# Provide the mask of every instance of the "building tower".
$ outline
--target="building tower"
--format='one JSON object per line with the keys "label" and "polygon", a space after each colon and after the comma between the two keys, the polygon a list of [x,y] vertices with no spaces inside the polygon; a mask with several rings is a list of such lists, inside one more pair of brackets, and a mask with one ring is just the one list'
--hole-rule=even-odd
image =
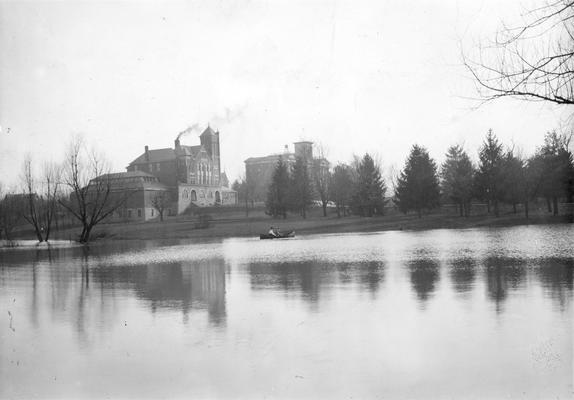
{"label": "building tower", "polygon": [[215,185],[219,185],[220,181],[220,153],[219,136],[219,132],[214,132],[209,125],[200,136],[201,145],[204,147],[211,158],[213,162],[212,180],[209,184]]}
{"label": "building tower", "polygon": [[307,161],[308,163],[312,162],[313,158],[313,153],[312,148],[313,142],[307,141],[302,141],[298,142],[295,142],[294,145],[295,153],[295,157],[300,157]]}

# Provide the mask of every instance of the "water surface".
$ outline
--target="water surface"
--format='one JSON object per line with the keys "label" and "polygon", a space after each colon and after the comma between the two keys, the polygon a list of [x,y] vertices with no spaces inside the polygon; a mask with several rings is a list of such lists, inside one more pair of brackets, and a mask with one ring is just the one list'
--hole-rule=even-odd
{"label": "water surface", "polygon": [[85,248],[0,250],[0,398],[428,398],[571,398],[573,394],[573,313],[574,225],[556,225],[493,229],[447,230],[309,236],[279,241],[233,239],[204,243],[117,242]]}

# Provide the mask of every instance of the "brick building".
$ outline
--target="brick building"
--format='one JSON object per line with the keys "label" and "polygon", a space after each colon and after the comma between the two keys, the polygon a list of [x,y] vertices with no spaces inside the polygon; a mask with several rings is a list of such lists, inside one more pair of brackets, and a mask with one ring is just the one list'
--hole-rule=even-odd
{"label": "brick building", "polygon": [[[152,205],[155,197],[169,192],[169,188],[161,183],[156,176],[140,171],[131,171],[127,172],[104,174],[94,179],[90,182],[90,186],[96,188],[100,182],[105,191],[109,185],[110,206],[120,201],[122,204],[112,215],[112,219],[123,220],[148,220],[153,219],[159,216],[158,211]],[[165,211],[165,215],[171,212],[169,205]]]}
{"label": "brick building", "polygon": [[166,186],[171,194],[173,204],[171,208],[172,214],[181,214],[192,204],[200,207],[218,205],[233,205],[237,203],[237,193],[223,184],[227,184],[227,179],[221,171],[220,144],[219,140],[220,134],[208,126],[200,136],[200,144],[193,146],[181,145],[180,140],[183,135],[190,133],[190,129],[180,133],[174,141],[174,148],[150,149],[145,145],[144,152],[130,163],[127,168],[127,172],[134,172],[143,171],[156,177],[160,183]]}
{"label": "brick building", "polygon": [[276,154],[260,157],[252,157],[245,160],[246,176],[246,181],[251,191],[251,197],[253,201],[258,202],[266,201],[267,192],[274,170],[280,158],[291,168],[295,163],[297,157],[301,157],[307,161],[309,173],[311,173],[315,167],[324,170],[329,170],[329,164],[327,160],[323,158],[313,158],[313,142],[307,141],[294,142],[294,152],[289,152],[287,144],[282,154]]}

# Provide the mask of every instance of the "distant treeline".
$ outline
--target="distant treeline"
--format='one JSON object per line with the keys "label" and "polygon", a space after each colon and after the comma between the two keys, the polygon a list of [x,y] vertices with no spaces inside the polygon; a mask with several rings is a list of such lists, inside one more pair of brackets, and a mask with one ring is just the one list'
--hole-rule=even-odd
{"label": "distant treeline", "polygon": [[[338,216],[353,214],[363,216],[384,215],[385,207],[393,206],[404,213],[415,212],[420,217],[426,212],[437,208],[442,204],[456,204],[460,216],[468,217],[471,213],[471,202],[476,201],[486,204],[488,212],[498,216],[502,204],[511,205],[516,213],[517,205],[522,204],[525,216],[529,216],[529,204],[536,199],[545,199],[549,212],[558,215],[559,203],[568,203],[571,214],[574,190],[574,166],[573,155],[569,145],[572,135],[560,134],[553,132],[547,133],[542,144],[531,157],[525,157],[500,142],[491,129],[487,134],[478,152],[478,166],[474,163],[461,145],[448,147],[444,163],[438,166],[423,146],[413,145],[401,173],[391,178],[393,190],[390,194],[380,167],[369,153],[360,158],[356,156],[350,164],[338,164],[332,169],[324,167],[320,160],[306,160],[298,157],[291,168],[285,160],[280,159],[275,167],[268,189],[266,211],[270,216],[286,218],[289,211],[298,214],[305,218],[309,207],[316,201],[320,201],[325,217],[328,204],[335,204]],[[245,203],[247,209],[252,200],[249,182],[244,180],[234,182],[233,188],[238,191],[240,201]]]}

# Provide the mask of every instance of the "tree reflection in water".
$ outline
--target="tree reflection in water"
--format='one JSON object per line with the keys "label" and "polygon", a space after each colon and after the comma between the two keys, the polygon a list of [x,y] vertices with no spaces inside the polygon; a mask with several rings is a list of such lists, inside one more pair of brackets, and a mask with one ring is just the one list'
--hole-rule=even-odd
{"label": "tree reflection in water", "polygon": [[546,294],[557,302],[561,311],[564,311],[572,297],[573,285],[574,259],[560,258],[547,258],[540,260],[537,264],[537,275]]}
{"label": "tree reflection in water", "polygon": [[487,292],[488,296],[495,304],[495,309],[497,313],[502,313],[505,300],[507,299],[509,289],[516,289],[520,288],[524,285],[527,267],[527,261],[518,258],[504,257],[490,257],[484,260],[484,265],[486,273]]}
{"label": "tree reflection in water", "polygon": [[474,287],[476,272],[476,260],[469,258],[460,258],[458,259],[454,259],[449,263],[450,269],[450,276],[454,290],[459,293],[464,293],[468,294]]}
{"label": "tree reflection in water", "polygon": [[384,279],[385,264],[381,261],[357,262],[319,262],[314,260],[305,262],[265,263],[250,263],[248,267],[252,290],[281,290],[287,292],[299,292],[304,299],[315,305],[319,300],[321,291],[335,284],[350,285],[357,283],[363,288],[375,295]]}
{"label": "tree reflection in water", "polygon": [[425,258],[413,260],[408,263],[410,275],[411,287],[416,292],[419,303],[423,308],[426,302],[435,291],[435,286],[440,277],[439,265],[436,260]]}

